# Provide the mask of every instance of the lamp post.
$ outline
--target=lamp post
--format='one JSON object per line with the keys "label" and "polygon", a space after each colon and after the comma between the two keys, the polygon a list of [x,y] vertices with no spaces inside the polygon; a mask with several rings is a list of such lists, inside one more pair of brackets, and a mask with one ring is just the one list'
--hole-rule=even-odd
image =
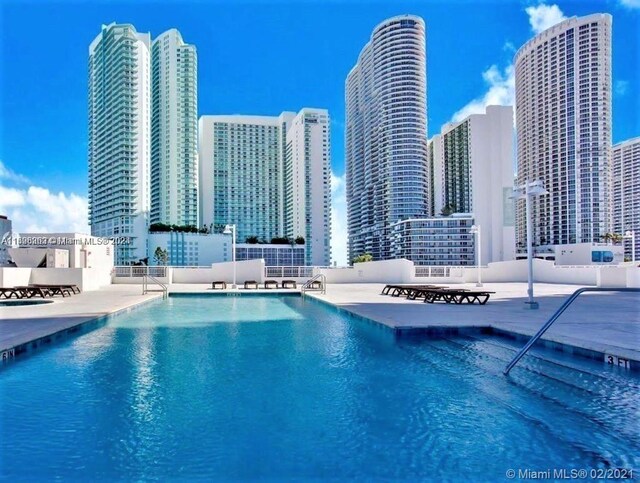
{"label": "lamp post", "polygon": [[232,235],[232,251],[233,273],[233,281],[232,288],[235,289],[237,288],[236,279],[236,224],[227,224],[224,229],[223,234]]}
{"label": "lamp post", "polygon": [[542,181],[538,180],[531,182],[527,181],[524,185],[518,186],[514,188],[514,199],[525,199],[526,207],[526,238],[527,250],[528,272],[528,290],[527,288],[528,299],[527,304],[530,309],[538,309],[539,305],[533,298],[533,252],[532,241],[533,237],[532,232],[533,231],[532,222],[531,206],[533,197],[544,195],[549,193],[544,188]]}
{"label": "lamp post", "polygon": [[628,230],[630,231],[626,231],[623,237],[624,238],[631,238],[631,257],[632,263],[635,263],[635,234],[634,230]]}
{"label": "lamp post", "polygon": [[472,225],[469,231],[470,233],[475,234],[476,238],[477,276],[477,280],[476,287],[483,287],[481,276],[481,229],[480,225]]}

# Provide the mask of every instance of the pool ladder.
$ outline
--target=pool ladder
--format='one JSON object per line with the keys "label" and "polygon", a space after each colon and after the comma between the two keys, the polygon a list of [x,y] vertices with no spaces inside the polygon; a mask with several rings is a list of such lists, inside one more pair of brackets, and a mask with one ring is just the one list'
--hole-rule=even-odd
{"label": "pool ladder", "polygon": [[[326,292],[326,276],[323,274],[317,274],[309,280],[302,285],[301,289],[301,293],[303,294],[308,291],[320,291],[320,293],[325,294]],[[318,281],[320,284],[319,288],[316,287]]]}
{"label": "pool ladder", "polygon": [[504,375],[508,375],[510,371],[550,327],[571,304],[577,299],[579,295],[585,292],[640,292],[640,288],[613,288],[591,287],[586,287],[577,290],[561,305],[551,317],[518,353],[503,371]]}
{"label": "pool ladder", "polygon": [[[168,296],[168,287],[163,283],[159,280],[151,275],[145,274],[142,279],[142,294],[145,295],[149,292],[157,292],[161,291],[163,294],[163,299],[166,299]],[[153,284],[157,285],[161,287],[160,289],[149,289],[149,280]]]}

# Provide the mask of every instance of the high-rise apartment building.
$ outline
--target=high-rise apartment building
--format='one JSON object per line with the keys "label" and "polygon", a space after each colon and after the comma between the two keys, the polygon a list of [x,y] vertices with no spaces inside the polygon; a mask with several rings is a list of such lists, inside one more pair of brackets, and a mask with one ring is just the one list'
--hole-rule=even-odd
{"label": "high-rise apartment building", "polygon": [[[567,19],[539,34],[522,46],[515,56],[516,129],[517,133],[517,182],[521,185],[528,181],[541,180],[549,194],[535,198],[532,205],[533,227],[533,243],[540,246],[587,242],[598,242],[609,227],[609,161],[611,142],[611,16],[607,14],[594,14],[583,17]],[[524,246],[526,237],[525,204],[520,200],[517,209],[517,238],[520,246]]]}
{"label": "high-rise apartment building", "polygon": [[146,257],[146,235],[149,207],[150,113],[150,33],[137,33],[133,25],[112,23],[104,26],[89,48],[89,111],[88,116],[89,220],[92,235],[126,237],[130,243],[116,245],[116,264],[127,264]]}
{"label": "high-rise apartment building", "polygon": [[439,135],[432,138],[430,150],[434,153],[432,171],[434,175],[434,206],[439,214],[468,213],[473,215],[474,223],[480,227],[482,235],[482,263],[515,259],[515,227],[513,193],[514,170],[513,155],[513,108],[509,106],[487,106],[485,114],[473,114],[459,122],[446,124]]}
{"label": "high-rise apartment building", "polygon": [[[611,199],[612,229],[614,233],[623,235],[631,230],[635,236],[635,260],[640,260],[640,136],[632,139],[614,145],[612,149],[612,161],[611,165],[612,173],[612,195]],[[625,257],[631,259],[632,243],[630,239],[625,239]]]}
{"label": "high-rise apartment building", "polygon": [[268,242],[275,237],[304,238],[306,253],[305,263],[309,265],[328,265],[330,261],[330,144],[329,117],[326,110],[305,108],[298,113],[284,112],[279,116],[201,116],[199,123],[199,150],[200,220],[206,226],[232,224],[237,225],[237,238],[241,243],[248,237],[256,237]]}
{"label": "high-rise apartment building", "polygon": [[345,88],[346,120],[345,145],[346,180],[348,216],[349,259],[364,253],[371,253],[376,260],[391,258],[391,226],[400,220],[426,216],[431,213],[428,194],[430,190],[427,149],[426,70],[426,41],[424,21],[420,17],[404,15],[385,20],[374,29],[370,39],[359,55],[357,63],[347,76]]}
{"label": "high-rise apartment building", "polygon": [[198,226],[197,113],[197,56],[195,46],[186,44],[177,30],[171,29],[157,37],[153,42],[151,49],[151,172],[150,179],[151,197],[150,223],[174,224],[184,226]]}

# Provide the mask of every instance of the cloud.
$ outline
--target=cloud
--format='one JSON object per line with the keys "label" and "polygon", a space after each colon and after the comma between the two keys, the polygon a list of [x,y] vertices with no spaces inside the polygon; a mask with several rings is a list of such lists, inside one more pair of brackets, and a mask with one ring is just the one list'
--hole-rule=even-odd
{"label": "cloud", "polygon": [[547,5],[543,3],[540,3],[536,6],[531,6],[526,8],[525,11],[529,17],[529,21],[532,31],[537,34],[561,22],[567,18],[557,5]]}
{"label": "cloud", "polygon": [[25,176],[17,174],[10,169],[0,160],[0,180],[5,180],[8,182],[18,183],[25,184],[30,182]]}
{"label": "cloud", "polygon": [[495,65],[493,65],[483,72],[482,76],[488,87],[487,91],[481,96],[473,100],[455,113],[451,119],[454,123],[460,121],[472,114],[477,114],[484,113],[487,106],[492,105],[513,105],[515,101],[515,75],[513,66],[509,65],[502,71]]}
{"label": "cloud", "polygon": [[640,0],[619,0],[620,5],[627,8],[632,9],[640,8]]}
{"label": "cloud", "polygon": [[[484,94],[472,100],[453,115],[451,121],[456,122],[460,121],[472,114],[484,113],[488,105],[515,105],[515,70],[513,64],[509,64],[502,71],[495,63],[482,73],[487,89]],[[548,5],[540,3],[536,6],[532,6],[524,9],[528,16],[532,31],[537,34],[566,19],[564,14],[557,5]],[[503,46],[504,51],[516,50],[512,43],[508,41]],[[640,1],[640,0],[626,0],[630,1]]]}
{"label": "cloud", "polygon": [[5,214],[12,221],[13,231],[18,232],[72,232],[89,233],[88,221],[88,208],[87,199],[76,194],[54,193],[45,188],[37,186],[30,186],[25,189],[0,185],[0,214]]}
{"label": "cloud", "polygon": [[629,81],[623,80],[619,80],[615,82],[614,87],[614,91],[615,95],[620,97],[624,96],[627,92],[629,87]]}
{"label": "cloud", "polygon": [[331,239],[332,261],[336,262],[338,266],[343,266],[347,265],[347,212],[345,175],[339,176],[332,172],[331,177],[332,200],[331,215]]}

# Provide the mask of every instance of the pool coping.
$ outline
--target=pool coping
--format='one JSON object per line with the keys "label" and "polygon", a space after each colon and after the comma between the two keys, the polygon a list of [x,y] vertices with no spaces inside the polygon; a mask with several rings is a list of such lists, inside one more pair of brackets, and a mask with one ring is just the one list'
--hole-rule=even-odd
{"label": "pool coping", "polygon": [[146,300],[142,300],[120,308],[108,313],[99,315],[82,321],[76,324],[24,342],[5,348],[0,351],[0,371],[5,366],[14,362],[17,358],[21,358],[28,354],[38,351],[53,343],[62,341],[81,334],[89,332],[105,325],[110,318],[119,316],[144,307],[145,306],[162,300],[162,296],[160,294]]}
{"label": "pool coping", "polygon": [[[310,294],[312,300],[347,314],[351,317],[383,328],[390,331],[397,337],[417,336],[422,335],[429,337],[437,337],[463,335],[493,335],[507,338],[521,342],[525,345],[534,335],[512,329],[508,330],[502,327],[496,327],[490,324],[484,324],[460,326],[444,326],[438,325],[416,326],[393,326],[368,316],[361,315],[343,306],[338,305]],[[628,364],[628,369],[634,372],[640,372],[640,360],[629,354],[622,348],[590,341],[590,348],[582,345],[577,345],[579,341],[573,342],[562,336],[553,336],[543,335],[532,347],[542,347],[552,350],[578,356],[584,358],[606,362],[608,357],[613,357],[611,364],[616,365],[625,360]]]}
{"label": "pool coping", "polygon": [[[411,337],[418,336],[435,337],[465,335],[494,335],[504,337],[524,343],[528,342],[533,335],[486,324],[459,326],[393,326],[370,317],[359,314],[347,308],[309,294],[304,294],[298,291],[282,292],[268,292],[220,291],[196,292],[177,291],[167,294],[172,298],[211,297],[244,297],[248,296],[297,297],[324,305],[353,319],[365,322],[375,327],[391,332],[397,337]],[[0,369],[17,358],[40,349],[54,342],[58,342],[90,331],[105,325],[109,319],[144,307],[162,300],[162,296],[159,294],[153,298],[133,303],[109,313],[85,320],[74,325],[46,335],[8,347],[0,352]],[[618,348],[604,344],[592,343],[592,347],[584,347],[568,341],[563,337],[543,337],[534,345],[561,352],[594,360],[606,361],[611,355],[619,365],[619,359],[627,361],[632,372],[640,372],[640,361],[624,353]]]}

